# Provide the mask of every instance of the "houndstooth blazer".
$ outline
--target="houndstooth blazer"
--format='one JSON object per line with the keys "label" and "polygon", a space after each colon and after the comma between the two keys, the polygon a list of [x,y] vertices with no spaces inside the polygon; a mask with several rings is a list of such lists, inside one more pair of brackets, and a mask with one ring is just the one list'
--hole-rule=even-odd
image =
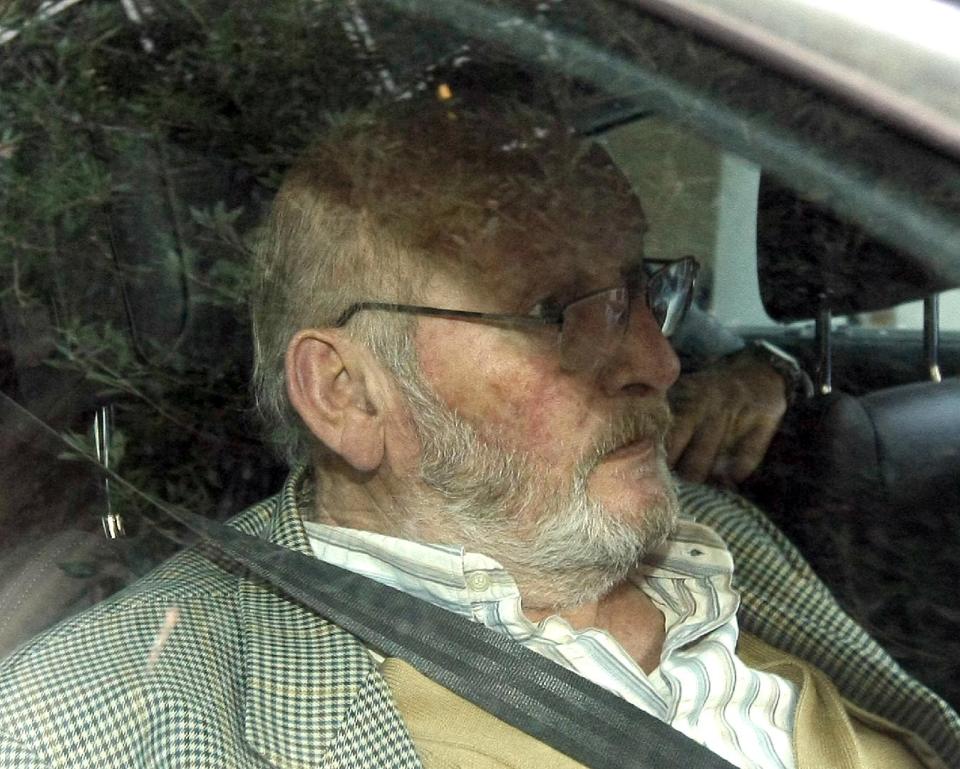
{"label": "houndstooth blazer", "polygon": [[[256,767],[420,767],[416,751],[384,681],[363,645],[348,633],[308,611],[208,549],[197,547],[183,552],[114,598],[62,623],[28,643],[0,666],[0,767],[102,769],[141,767],[251,768]],[[842,613],[800,557],[760,512],[739,498],[702,487],[683,488],[685,513],[716,528],[733,551],[743,603],[739,618],[744,629],[823,668],[850,700],[913,731],[924,750],[937,752],[946,766],[960,766],[960,720],[941,700],[908,676]],[[311,552],[296,508],[300,472],[292,474],[281,493],[238,515],[233,526],[303,553]]]}

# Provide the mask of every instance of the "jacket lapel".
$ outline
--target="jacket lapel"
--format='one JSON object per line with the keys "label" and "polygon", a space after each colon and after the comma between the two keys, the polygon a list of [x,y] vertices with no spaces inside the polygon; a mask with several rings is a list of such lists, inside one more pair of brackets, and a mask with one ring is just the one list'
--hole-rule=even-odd
{"label": "jacket lapel", "polygon": [[[365,647],[354,636],[307,610],[256,578],[246,577],[239,581],[240,622],[243,635],[245,736],[252,747],[274,765],[288,769],[305,767],[363,765],[420,767],[409,736],[386,685]],[[258,534],[281,546],[311,555],[297,506],[297,495],[304,473],[302,469],[291,474]]]}

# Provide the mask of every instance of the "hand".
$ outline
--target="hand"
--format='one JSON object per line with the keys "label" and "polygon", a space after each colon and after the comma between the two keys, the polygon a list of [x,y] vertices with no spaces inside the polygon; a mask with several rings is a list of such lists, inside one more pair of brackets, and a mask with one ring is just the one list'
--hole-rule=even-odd
{"label": "hand", "polygon": [[728,483],[740,483],[756,470],[763,458],[786,410],[787,404],[784,379],[767,363],[745,351],[725,359],[703,370],[682,376],[670,391],[669,396],[674,415],[674,425],[667,439],[668,463],[684,480],[703,483],[709,478]]}

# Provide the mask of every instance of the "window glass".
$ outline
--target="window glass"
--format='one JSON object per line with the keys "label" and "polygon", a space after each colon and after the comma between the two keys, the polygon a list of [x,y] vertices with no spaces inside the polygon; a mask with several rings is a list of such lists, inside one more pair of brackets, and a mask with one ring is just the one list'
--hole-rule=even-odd
{"label": "window glass", "polygon": [[759,167],[707,141],[695,133],[662,118],[652,117],[612,130],[605,138],[613,154],[629,174],[645,204],[649,227],[644,247],[649,255],[699,254],[705,271],[699,285],[698,303],[728,326],[761,326],[773,323],[763,308],[756,277],[756,225],[757,193],[760,175]]}
{"label": "window glass", "polygon": [[[883,649],[952,706],[960,702],[960,551],[952,500],[960,497],[960,167],[947,139],[897,120],[904,105],[891,93],[890,116],[766,52],[638,11],[631,3],[87,1],[12,4],[0,11],[0,737],[18,719],[4,712],[2,687],[37,669],[40,721],[26,714],[23,746],[38,761],[68,763],[72,745],[95,765],[111,742],[69,709],[120,691],[114,711],[145,713],[132,684],[104,688],[102,679],[143,680],[171,664],[177,684],[219,694],[191,719],[233,729],[249,715],[223,681],[244,669],[266,697],[358,690],[359,682],[296,681],[326,664],[278,651],[257,666],[232,658],[264,641],[272,627],[285,640],[314,631],[318,619],[217,550],[203,525],[180,514],[183,509],[287,548],[377,574],[392,587],[425,573],[427,598],[477,619],[483,600],[462,606],[444,590],[521,594],[528,610],[515,627],[548,631],[544,647],[569,637],[547,618],[610,595],[644,559],[669,572],[679,519],[714,518],[736,559],[735,579],[766,585],[765,557],[790,564],[783,590],[810,589],[835,618],[847,612]],[[275,714],[265,743],[256,748],[280,764],[319,762],[323,751]],[[748,750],[790,741],[770,727],[750,749],[732,737],[694,734],[743,766],[762,765]],[[323,626],[348,666],[379,665],[385,655]],[[918,298],[940,295],[939,359],[925,340]],[[643,682],[661,659],[613,648]],[[955,715],[931,694],[927,723],[949,734]],[[380,536],[403,540],[385,577]],[[657,619],[682,615],[671,595],[653,607]],[[325,747],[339,734],[332,721],[313,724]],[[931,748],[960,761],[954,737]],[[746,619],[750,633],[764,629],[763,607]],[[829,340],[814,324],[831,309]],[[147,716],[134,739],[149,742]],[[802,632],[818,623],[791,615]]]}
{"label": "window glass", "polygon": [[[705,270],[700,282],[698,302],[729,327],[755,328],[778,325],[764,309],[756,277],[757,193],[761,168],[699,137],[696,133],[654,115],[623,126],[619,126],[604,134],[604,141],[630,178],[642,199],[649,222],[644,251],[653,257],[689,253],[699,254]],[[872,328],[919,330],[923,328],[923,303],[919,301],[836,319],[840,325],[850,324]],[[939,324],[943,331],[960,331],[960,294],[955,290],[940,294]]]}
{"label": "window glass", "polygon": [[[865,325],[881,328],[912,329],[922,329],[924,320],[923,309],[923,302],[914,302],[896,307],[893,311],[879,311],[862,318],[861,322]],[[942,293],[939,298],[939,308],[940,328],[946,331],[960,331],[960,292],[954,290]]]}

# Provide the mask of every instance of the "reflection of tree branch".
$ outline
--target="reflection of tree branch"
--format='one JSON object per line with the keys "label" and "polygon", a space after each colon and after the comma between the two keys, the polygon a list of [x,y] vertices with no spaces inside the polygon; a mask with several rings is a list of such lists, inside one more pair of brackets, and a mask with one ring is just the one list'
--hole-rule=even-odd
{"label": "reflection of tree branch", "polygon": [[209,26],[204,18],[189,0],[179,0],[179,4],[186,10],[203,30],[205,33],[209,34]]}
{"label": "reflection of tree branch", "polygon": [[62,213],[87,204],[92,204],[99,205],[106,201],[109,197],[109,191],[105,194],[94,194],[81,197],[67,202],[61,205],[57,211],[57,215]]}
{"label": "reflection of tree branch", "polygon": [[188,281],[203,289],[208,290],[214,296],[232,305],[237,305],[244,295],[239,291],[233,291],[194,274],[189,274],[186,276]]}
{"label": "reflection of tree branch", "polygon": [[[194,379],[174,375],[168,369],[161,367],[145,367],[137,374],[138,378],[152,381],[161,380],[165,383],[182,388],[188,388],[194,393],[200,393],[212,396],[222,396],[223,390],[210,387],[198,382]],[[73,361],[81,366],[85,360],[98,360],[92,356],[67,355],[63,348],[59,348],[69,360]],[[58,325],[55,330],[66,339],[75,339],[72,333]],[[194,370],[197,374],[201,372]]]}
{"label": "reflection of tree branch", "polygon": [[23,80],[31,85],[33,94],[44,93],[43,111],[32,116],[37,124],[45,125],[41,118],[58,117],[70,124],[91,132],[100,130],[109,132],[132,133],[144,133],[137,131],[126,125],[86,120],[82,114],[65,109],[57,98],[64,95],[60,92],[53,92],[48,95],[48,87],[49,83],[36,75],[34,70],[28,68],[20,62],[14,62],[14,69],[19,73]]}
{"label": "reflection of tree branch", "polygon": [[97,372],[106,379],[106,383],[138,399],[156,411],[156,413],[176,426],[186,431],[190,434],[218,443],[222,443],[222,437],[196,427],[186,422],[149,396],[118,372],[93,356],[78,355],[68,347],[58,344],[57,349],[70,361],[75,363],[88,373],[92,370]]}
{"label": "reflection of tree branch", "polygon": [[180,328],[168,355],[178,349],[184,338],[184,332],[187,327],[190,301],[189,285],[185,277],[186,269],[184,258],[186,250],[186,240],[180,216],[174,184],[171,178],[169,156],[166,145],[160,138],[155,137],[154,142],[159,155],[163,193],[176,244],[174,252],[177,258],[180,276],[180,286],[183,296],[183,308],[180,320]]}
{"label": "reflection of tree branch", "polygon": [[26,297],[23,293],[20,284],[20,276],[19,261],[15,256],[12,262],[12,270],[13,274],[12,287],[13,293],[19,307],[25,307],[27,303]]}
{"label": "reflection of tree branch", "polygon": [[249,247],[245,245],[239,238],[237,243],[232,238],[223,236],[219,237],[204,236],[198,234],[191,239],[197,243],[207,243],[219,246],[227,246],[238,255],[246,258],[250,258],[251,252]]}
{"label": "reflection of tree branch", "polygon": [[46,254],[53,253],[54,249],[47,247],[30,243],[12,236],[5,234],[0,234],[0,241],[23,250]]}

